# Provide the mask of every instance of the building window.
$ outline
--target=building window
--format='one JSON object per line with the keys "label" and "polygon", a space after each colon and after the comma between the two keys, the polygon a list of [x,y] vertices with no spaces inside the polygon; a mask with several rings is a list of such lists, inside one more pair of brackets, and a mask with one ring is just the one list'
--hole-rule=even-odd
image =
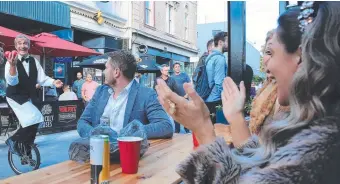
{"label": "building window", "polygon": [[152,26],[154,26],[154,2],[152,1],[145,1],[145,24]]}
{"label": "building window", "polygon": [[173,34],[173,28],[174,30],[173,25],[173,6],[169,4],[167,10],[167,17],[166,15],[167,19],[167,32],[171,34]]}
{"label": "building window", "polygon": [[218,33],[223,31],[221,30],[212,30],[212,35],[213,37]]}
{"label": "building window", "polygon": [[188,13],[185,13],[185,39],[188,40],[189,38],[189,22]]}

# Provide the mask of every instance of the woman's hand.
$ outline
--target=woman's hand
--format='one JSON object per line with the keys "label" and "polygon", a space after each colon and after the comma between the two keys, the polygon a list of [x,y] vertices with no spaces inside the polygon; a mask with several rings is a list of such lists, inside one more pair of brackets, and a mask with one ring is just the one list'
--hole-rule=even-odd
{"label": "woman's hand", "polygon": [[196,137],[201,144],[207,144],[215,140],[214,128],[209,115],[210,114],[208,109],[204,102],[189,83],[185,83],[183,86],[186,93],[190,97],[189,101],[183,97],[180,96],[170,90],[170,89],[164,81],[165,80],[158,79],[157,82],[156,90],[158,94],[158,98],[167,113],[169,113],[173,118],[173,119],[194,132]]}
{"label": "woman's hand", "polygon": [[237,86],[234,82],[230,77],[226,77],[223,83],[222,101],[223,107],[223,112],[226,118],[230,124],[231,126],[231,133],[234,146],[237,147],[241,145],[246,141],[248,140],[251,135],[243,115],[245,100],[246,97],[245,92],[245,87],[243,81],[240,84],[240,91]]}
{"label": "woman's hand", "polygon": [[243,114],[243,113],[245,102],[246,95],[245,94],[245,87],[243,81],[240,84],[240,91],[237,86],[234,82],[230,77],[226,77],[224,80],[223,85],[223,89],[221,97],[222,97],[223,111],[223,112],[225,116],[228,121],[232,120],[235,115]]}

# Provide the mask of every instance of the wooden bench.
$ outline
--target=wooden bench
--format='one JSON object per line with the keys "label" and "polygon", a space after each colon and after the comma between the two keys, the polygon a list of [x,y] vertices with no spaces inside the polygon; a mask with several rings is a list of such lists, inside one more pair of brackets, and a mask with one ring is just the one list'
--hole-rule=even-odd
{"label": "wooden bench", "polygon": [[[147,152],[141,159],[139,163],[139,169],[137,174],[123,174],[120,165],[115,163],[111,164],[110,181],[111,184],[138,183],[155,184],[166,183],[164,184],[174,183],[178,183],[181,181],[179,176],[175,171],[178,164],[186,158],[193,150],[192,134],[175,134],[172,139],[168,139],[150,140],[151,145]],[[44,168],[28,173],[8,178],[0,182],[4,184],[19,184],[21,183],[30,184],[90,184],[90,164],[81,164],[71,161],[67,161],[55,165]],[[222,135],[226,130],[224,126],[217,126],[217,135]]]}

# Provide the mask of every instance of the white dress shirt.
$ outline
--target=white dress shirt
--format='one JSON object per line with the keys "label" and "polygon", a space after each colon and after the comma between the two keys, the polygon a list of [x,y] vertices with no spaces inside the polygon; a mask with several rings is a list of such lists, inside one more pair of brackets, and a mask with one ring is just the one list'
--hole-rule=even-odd
{"label": "white dress shirt", "polygon": [[[29,101],[21,105],[16,102],[12,99],[8,97],[6,97],[8,103],[16,115],[22,127],[25,127],[39,123],[44,121],[43,115],[41,113],[39,109],[38,109]],[[55,80],[45,75],[45,73],[38,60],[34,58],[35,60],[36,65],[37,69],[37,84],[39,84],[42,86],[52,86],[54,81]],[[18,75],[18,71],[17,71],[15,76],[11,76],[9,71],[10,69],[10,64],[7,62],[5,66],[5,78],[7,85],[16,86],[19,82]],[[22,62],[23,66],[28,76],[29,76],[29,63],[27,62]],[[22,55],[18,55],[19,62],[21,62]]]}
{"label": "white dress shirt", "polygon": [[67,91],[69,92],[65,92],[59,96],[59,101],[65,101],[74,100],[78,100],[77,95],[72,91]]}
{"label": "white dress shirt", "polygon": [[134,80],[132,80],[122,91],[115,100],[113,97],[115,92],[111,89],[109,89],[109,93],[111,94],[107,104],[105,107],[104,112],[102,116],[107,117],[109,118],[110,122],[110,127],[119,134],[120,130],[123,128],[125,112],[127,104],[129,93],[131,89],[132,84]]}

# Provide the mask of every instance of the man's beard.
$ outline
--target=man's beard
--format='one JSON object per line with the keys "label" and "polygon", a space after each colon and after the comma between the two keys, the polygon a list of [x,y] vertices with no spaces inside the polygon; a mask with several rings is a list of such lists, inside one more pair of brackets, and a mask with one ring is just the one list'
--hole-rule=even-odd
{"label": "man's beard", "polygon": [[111,85],[109,86],[114,86],[116,83],[116,79],[112,78],[111,80],[106,80],[106,84]]}

